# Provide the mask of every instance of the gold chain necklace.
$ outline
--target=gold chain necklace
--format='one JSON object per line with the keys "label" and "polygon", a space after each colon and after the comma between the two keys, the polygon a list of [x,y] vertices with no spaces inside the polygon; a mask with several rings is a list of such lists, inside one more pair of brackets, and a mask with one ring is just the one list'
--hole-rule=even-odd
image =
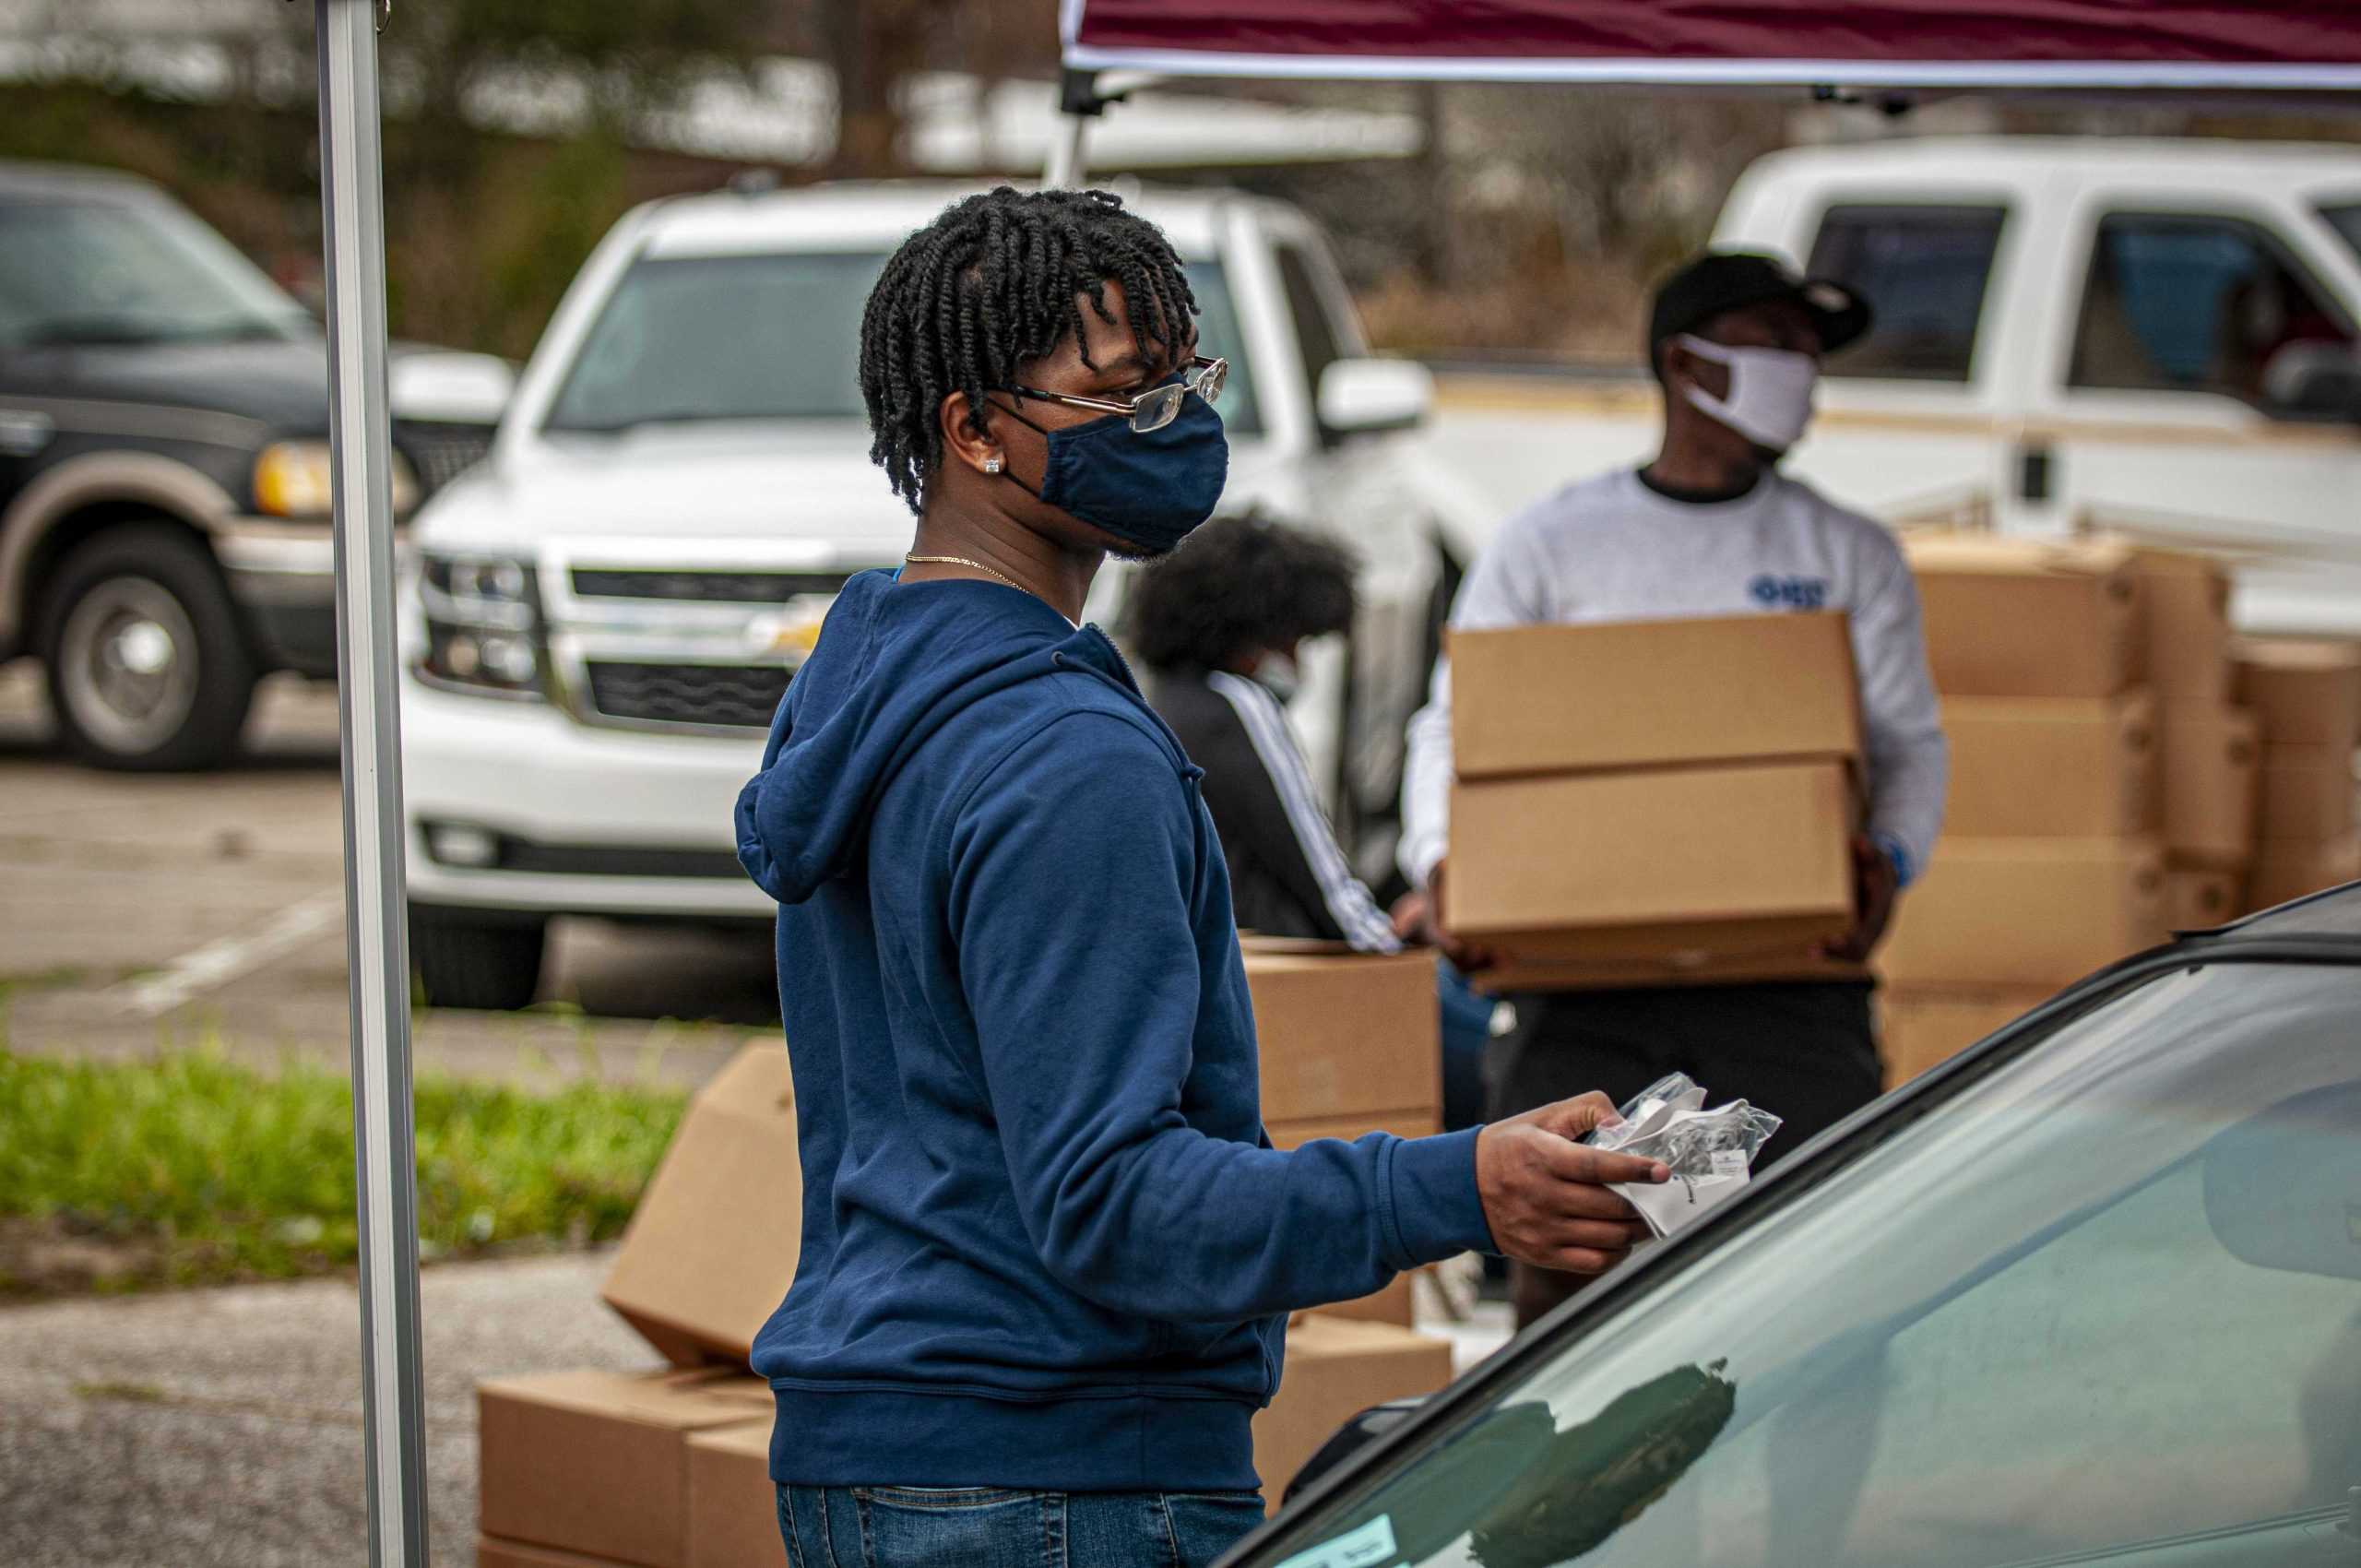
{"label": "gold chain necklace", "polygon": [[1011,578],[984,563],[963,557],[949,555],[924,555],[908,552],[904,558],[906,564],[958,564],[982,572],[1002,583],[1024,592],[1031,592]]}

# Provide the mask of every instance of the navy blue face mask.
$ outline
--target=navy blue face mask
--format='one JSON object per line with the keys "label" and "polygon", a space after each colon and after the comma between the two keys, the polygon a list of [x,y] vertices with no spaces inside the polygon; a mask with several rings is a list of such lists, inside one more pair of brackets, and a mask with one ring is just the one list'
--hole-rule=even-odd
{"label": "navy blue face mask", "polygon": [[[1201,397],[1191,394],[1169,425],[1145,434],[1131,431],[1128,415],[1111,414],[1070,426],[1049,430],[1010,409],[1014,417],[1044,434],[1049,456],[1038,498],[1152,556],[1168,553],[1215,511],[1226,483],[1228,450],[1221,416]],[[1005,476],[1031,491],[1012,473]]]}

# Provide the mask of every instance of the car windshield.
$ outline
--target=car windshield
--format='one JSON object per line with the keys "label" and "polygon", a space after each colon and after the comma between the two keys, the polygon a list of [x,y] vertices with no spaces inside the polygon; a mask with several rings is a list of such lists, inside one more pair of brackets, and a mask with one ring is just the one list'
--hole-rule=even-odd
{"label": "car windshield", "polygon": [[[858,420],[865,416],[857,381],[860,326],[865,301],[886,257],[878,253],[798,253],[642,258],[626,270],[586,338],[543,425],[552,432],[614,434],[653,424],[733,421]],[[1195,262],[1186,268],[1199,303],[1201,352],[1228,355],[1233,368],[1220,407],[1234,434],[1256,429],[1253,389],[1238,346],[1236,317],[1219,264]]]}
{"label": "car windshield", "polygon": [[2353,1025],[2361,980],[2349,967],[2197,964],[2127,990],[1928,1109],[1889,1116],[1805,1180],[1767,1189],[1595,1315],[1533,1347],[1450,1420],[1261,1545],[1243,1562],[1540,1568],[1558,1563],[1749,1568],[2311,1562],[2331,1542],[2361,1472],[2361,1076]]}
{"label": "car windshield", "polygon": [[2319,209],[2322,217],[2355,253],[2356,259],[2361,259],[2361,203],[2325,206]]}
{"label": "car windshield", "polygon": [[311,330],[309,315],[228,242],[183,210],[162,200],[0,200],[0,344],[21,347],[294,338]]}

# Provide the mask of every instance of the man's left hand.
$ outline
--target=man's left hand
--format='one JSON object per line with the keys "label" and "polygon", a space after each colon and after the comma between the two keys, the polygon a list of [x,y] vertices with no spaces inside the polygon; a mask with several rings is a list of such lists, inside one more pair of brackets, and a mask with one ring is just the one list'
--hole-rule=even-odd
{"label": "man's left hand", "polygon": [[1881,939],[1892,917],[1898,890],[1898,877],[1891,857],[1867,837],[1856,836],[1852,847],[1856,884],[1857,923],[1846,936],[1822,944],[1823,956],[1841,962],[1857,963],[1866,960]]}

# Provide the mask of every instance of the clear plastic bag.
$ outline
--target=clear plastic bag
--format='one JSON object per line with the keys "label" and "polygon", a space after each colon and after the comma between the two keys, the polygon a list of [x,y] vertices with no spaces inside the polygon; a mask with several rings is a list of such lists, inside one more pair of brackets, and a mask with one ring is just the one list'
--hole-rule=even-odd
{"label": "clear plastic bag", "polygon": [[1657,1235],[1667,1235],[1735,1193],[1748,1182],[1755,1154],[1782,1124],[1782,1119],[1738,1099],[1709,1111],[1704,1108],[1706,1091],[1683,1073],[1664,1077],[1619,1108],[1622,1122],[1593,1130],[1584,1140],[1600,1148],[1662,1161],[1672,1170],[1672,1181],[1662,1186],[1619,1186],[1615,1189],[1631,1201]]}

